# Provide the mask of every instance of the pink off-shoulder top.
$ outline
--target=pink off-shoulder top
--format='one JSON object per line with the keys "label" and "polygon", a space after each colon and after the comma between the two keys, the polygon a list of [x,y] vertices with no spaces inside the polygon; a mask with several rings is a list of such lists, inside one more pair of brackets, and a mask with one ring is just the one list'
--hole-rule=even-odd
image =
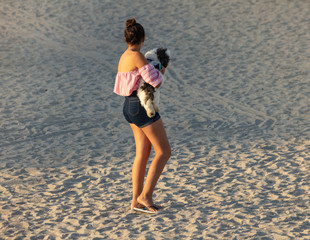
{"label": "pink off-shoulder top", "polygon": [[148,83],[154,87],[158,86],[163,80],[161,73],[151,64],[147,64],[140,68],[139,69],[128,72],[118,72],[116,76],[114,90],[115,93],[122,96],[129,96],[131,95],[133,91],[137,90],[139,87],[141,77],[142,77],[144,81]]}

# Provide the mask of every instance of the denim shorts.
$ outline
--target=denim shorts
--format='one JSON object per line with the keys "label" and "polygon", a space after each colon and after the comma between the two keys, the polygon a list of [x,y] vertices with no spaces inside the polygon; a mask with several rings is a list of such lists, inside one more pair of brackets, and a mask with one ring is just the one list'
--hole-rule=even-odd
{"label": "denim shorts", "polygon": [[160,116],[158,112],[156,112],[155,116],[151,118],[148,117],[146,111],[143,106],[141,106],[139,98],[137,97],[137,93],[135,90],[130,96],[126,97],[125,96],[125,100],[123,108],[123,113],[125,117],[125,118],[129,123],[134,124],[140,128],[146,127],[147,126],[155,122],[160,119]]}

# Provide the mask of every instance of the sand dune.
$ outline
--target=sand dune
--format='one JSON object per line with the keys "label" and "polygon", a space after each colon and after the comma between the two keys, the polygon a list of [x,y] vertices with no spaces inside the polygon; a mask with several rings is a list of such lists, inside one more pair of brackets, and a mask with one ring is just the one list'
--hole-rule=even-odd
{"label": "sand dune", "polygon": [[[0,1],[0,110],[0,239],[310,239],[309,189],[310,151],[310,86],[309,1],[254,1],[244,0],[222,1],[83,1],[55,1]],[[129,210],[131,195],[131,168],[135,148],[132,133],[122,114],[122,98],[113,93],[114,80],[120,55],[126,47],[122,39],[124,23],[128,17],[134,17],[145,26],[147,37],[143,51],[160,46],[166,46],[171,50],[173,57],[166,74],[167,80],[161,92],[161,114],[172,146],[173,154],[157,186],[155,199],[166,208],[155,216],[137,214]]]}

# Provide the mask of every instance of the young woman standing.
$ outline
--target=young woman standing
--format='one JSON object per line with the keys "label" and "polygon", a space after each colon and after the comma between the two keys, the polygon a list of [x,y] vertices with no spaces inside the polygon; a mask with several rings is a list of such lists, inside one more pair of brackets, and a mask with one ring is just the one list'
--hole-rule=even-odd
{"label": "young woman standing", "polygon": [[[136,147],[136,154],[132,169],[132,180],[133,194],[132,198],[131,209],[139,210],[143,209],[150,213],[154,213],[160,210],[159,206],[154,204],[152,196],[157,182],[171,154],[171,149],[159,112],[153,118],[149,118],[146,113],[145,109],[141,105],[137,93],[141,77],[155,88],[159,87],[163,80],[159,71],[155,69],[153,65],[149,64],[145,57],[140,51],[144,43],[145,37],[145,33],[141,24],[137,23],[135,19],[128,19],[126,22],[126,27],[124,31],[124,39],[128,46],[127,50],[123,53],[119,61],[118,70],[115,82],[114,92],[119,95],[125,96],[123,111],[125,118],[129,123],[133,131]],[[149,168],[146,178],[144,183],[147,162],[151,151],[151,146],[153,146],[155,152],[155,156]],[[166,68],[162,68],[160,73],[164,74]]]}

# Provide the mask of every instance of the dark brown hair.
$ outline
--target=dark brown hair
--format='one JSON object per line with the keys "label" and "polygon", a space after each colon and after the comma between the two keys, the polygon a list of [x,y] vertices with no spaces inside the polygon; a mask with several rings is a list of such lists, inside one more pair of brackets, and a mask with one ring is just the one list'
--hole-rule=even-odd
{"label": "dark brown hair", "polygon": [[133,17],[132,19],[128,19],[126,22],[126,27],[124,31],[124,40],[125,40],[127,44],[133,45],[140,44],[143,40],[145,36],[145,34],[143,26],[141,24],[137,23],[135,19]]}

